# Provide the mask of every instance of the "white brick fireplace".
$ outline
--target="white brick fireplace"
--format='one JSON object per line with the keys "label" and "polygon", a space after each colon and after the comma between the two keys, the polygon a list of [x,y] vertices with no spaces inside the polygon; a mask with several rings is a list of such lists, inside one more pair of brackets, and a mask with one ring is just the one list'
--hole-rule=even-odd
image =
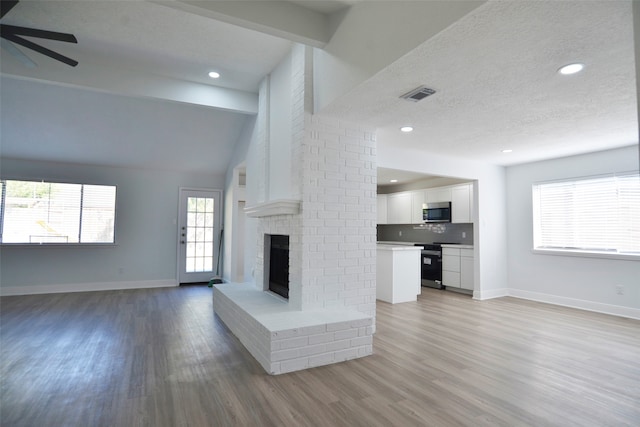
{"label": "white brick fireplace", "polygon": [[[275,145],[269,131],[269,98],[273,96],[268,77],[260,87],[260,104],[254,152],[262,161],[254,173],[261,174],[258,184],[258,200],[248,203],[247,214],[258,219],[254,283],[217,285],[214,289],[214,310],[225,323],[269,373],[278,374],[365,356],[372,353],[372,336],[375,327],[376,193],[375,134],[356,125],[312,114],[312,56],[309,48],[296,45],[289,59],[291,102],[291,133],[284,164],[274,165],[283,147]],[[289,235],[289,300],[270,294],[265,274],[265,235]],[[289,184],[287,197],[273,197],[274,172],[282,175],[284,168],[288,168]],[[247,181],[252,172],[247,168]]]}

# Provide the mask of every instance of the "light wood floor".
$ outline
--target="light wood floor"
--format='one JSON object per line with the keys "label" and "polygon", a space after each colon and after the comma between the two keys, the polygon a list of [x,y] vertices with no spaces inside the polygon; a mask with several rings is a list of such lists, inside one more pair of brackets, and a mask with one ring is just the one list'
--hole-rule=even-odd
{"label": "light wood floor", "polygon": [[374,356],[281,376],[268,376],[212,312],[211,289],[202,286],[145,290],[99,292],[1,298],[1,397],[0,416],[1,426],[450,426],[640,426],[640,322],[509,298],[479,302],[462,295],[426,289],[417,303],[396,304],[378,303],[377,332],[374,339]]}

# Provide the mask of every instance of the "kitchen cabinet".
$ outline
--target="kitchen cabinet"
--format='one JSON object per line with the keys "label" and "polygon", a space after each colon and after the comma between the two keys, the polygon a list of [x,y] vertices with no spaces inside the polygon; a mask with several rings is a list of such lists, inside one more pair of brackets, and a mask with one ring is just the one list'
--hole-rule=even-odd
{"label": "kitchen cabinet", "polygon": [[456,288],[470,290],[474,290],[474,264],[473,247],[466,245],[442,245],[442,283],[448,288]]}
{"label": "kitchen cabinet", "polygon": [[452,199],[452,194],[451,187],[435,187],[437,188],[432,188],[425,190],[425,195],[426,203],[445,202],[450,202]]}
{"label": "kitchen cabinet", "polygon": [[393,193],[387,195],[387,224],[412,224],[411,205],[411,192],[403,192],[401,193]]}
{"label": "kitchen cabinet", "polygon": [[457,185],[387,194],[379,194],[377,200],[377,224],[423,224],[422,211],[424,205],[428,203],[447,202],[452,202],[452,223],[473,223],[473,204],[474,196],[472,183]]}
{"label": "kitchen cabinet", "polygon": [[442,283],[447,287],[451,287],[460,288],[460,254],[459,249],[453,248],[448,248],[442,247]]}
{"label": "kitchen cabinet", "polygon": [[473,249],[461,249],[460,266],[460,287],[463,289],[474,290],[474,264]]}
{"label": "kitchen cabinet", "polygon": [[388,220],[387,209],[388,198],[386,194],[377,194],[377,224],[387,224]]}
{"label": "kitchen cabinet", "polygon": [[469,223],[473,222],[473,185],[470,183],[455,186],[451,188],[452,216],[452,223]]}
{"label": "kitchen cabinet", "polygon": [[423,206],[426,203],[425,190],[420,190],[416,191],[411,191],[411,224],[419,224],[423,222],[422,212]]}

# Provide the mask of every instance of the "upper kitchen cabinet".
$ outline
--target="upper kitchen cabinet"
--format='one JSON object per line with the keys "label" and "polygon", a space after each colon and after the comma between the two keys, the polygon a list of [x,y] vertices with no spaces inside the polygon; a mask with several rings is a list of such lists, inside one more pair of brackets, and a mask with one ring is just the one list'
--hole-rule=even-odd
{"label": "upper kitchen cabinet", "polygon": [[412,224],[412,201],[411,192],[403,192],[399,193],[387,194],[387,224]]}
{"label": "upper kitchen cabinet", "polygon": [[437,188],[430,188],[425,191],[425,203],[449,202],[453,201],[452,200],[452,191],[451,187],[439,187]]}
{"label": "upper kitchen cabinet", "polygon": [[388,222],[387,208],[388,204],[388,198],[386,194],[377,194],[377,224],[387,224]]}
{"label": "upper kitchen cabinet", "polygon": [[473,204],[474,196],[472,182],[448,186],[386,194],[378,194],[377,203],[377,224],[423,224],[422,209],[427,203],[452,202],[452,223],[473,223]]}
{"label": "upper kitchen cabinet", "polygon": [[423,222],[422,210],[424,205],[426,204],[426,194],[425,190],[411,191],[411,224],[419,224]]}
{"label": "upper kitchen cabinet", "polygon": [[452,214],[452,223],[469,223],[473,222],[473,184],[471,183],[451,187],[450,192],[451,190]]}

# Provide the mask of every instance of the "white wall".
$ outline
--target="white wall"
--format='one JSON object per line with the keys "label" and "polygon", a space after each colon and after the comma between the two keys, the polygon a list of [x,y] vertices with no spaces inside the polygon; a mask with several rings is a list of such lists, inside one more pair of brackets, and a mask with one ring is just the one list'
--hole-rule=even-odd
{"label": "white wall", "polygon": [[2,142],[0,153],[2,157],[128,167],[224,174],[236,142],[249,116],[205,107],[174,102],[129,97],[2,76],[0,80],[0,91]]}
{"label": "white wall", "polygon": [[[508,248],[508,269],[509,291],[511,295],[610,313],[640,317],[640,261],[534,254],[531,250],[533,246],[532,205],[531,187],[533,182],[578,177],[638,169],[638,145],[625,148],[509,167],[507,171],[507,190],[508,208],[507,212]],[[624,285],[625,295],[616,294],[616,285]]]}
{"label": "white wall", "polygon": [[[240,237],[236,231],[238,224],[242,225],[239,216],[245,214],[238,209],[238,191],[234,186],[234,170],[243,163],[247,169],[247,175],[253,175],[255,170],[251,171],[252,167],[246,165],[249,149],[256,140],[256,117],[248,121],[235,147],[225,178],[225,198],[224,233],[223,278],[227,281],[234,281],[232,273],[240,260],[236,259],[239,253],[243,253],[243,282],[253,282],[253,270],[256,252],[255,236],[257,232],[257,220],[244,216],[244,233]],[[255,189],[252,193],[255,198]]]}
{"label": "white wall", "polygon": [[[638,108],[637,107],[638,119],[638,123],[640,123],[640,4],[637,2],[632,2],[633,23],[634,31],[634,55],[635,59],[636,81],[636,96]],[[639,136],[639,146],[640,144],[640,135]],[[639,163],[640,161],[640,152],[639,154]]]}
{"label": "white wall", "polygon": [[116,229],[117,245],[112,247],[76,247],[50,248],[2,247],[2,274],[0,278],[3,292],[13,289],[37,292],[67,288],[73,290],[164,285],[176,285],[176,226],[173,222],[177,215],[179,187],[223,188],[226,168],[234,150],[234,143],[254,127],[250,116],[185,104],[122,96],[2,76],[2,143],[0,154],[2,178],[62,181],[118,185]]}
{"label": "white wall", "polygon": [[502,167],[443,156],[433,153],[399,149],[393,145],[396,135],[379,131],[377,135],[378,147],[378,167],[405,170],[477,181],[474,190],[476,197],[475,216],[474,220],[475,284],[474,298],[483,299],[507,295],[508,291],[506,262],[508,250],[507,246],[506,211],[506,192],[505,169]]}
{"label": "white wall", "polygon": [[117,186],[116,213],[116,246],[27,247],[23,246],[1,246],[0,251],[0,285],[3,293],[18,293],[21,287],[25,293],[38,293],[38,287],[42,287],[42,292],[67,289],[83,290],[136,287],[176,284],[178,195],[180,186],[196,187],[223,188],[224,176],[185,173],[146,169],[120,168],[20,160],[1,158],[2,179],[47,180],[58,182],[74,182]]}

